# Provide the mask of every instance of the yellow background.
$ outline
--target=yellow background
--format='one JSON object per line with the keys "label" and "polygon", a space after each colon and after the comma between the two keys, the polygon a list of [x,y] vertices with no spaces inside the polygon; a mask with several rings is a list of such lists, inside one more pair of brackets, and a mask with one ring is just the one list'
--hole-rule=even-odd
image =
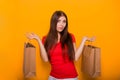
{"label": "yellow background", "polygon": [[[83,36],[89,36],[87,37],[96,36],[96,41],[92,44],[101,47],[101,69],[102,73],[101,77],[94,79],[90,79],[81,72],[81,57],[78,62],[75,63],[77,70],[79,74],[79,79],[82,80],[120,80],[120,35],[119,37],[120,31],[120,1],[118,0],[0,0],[0,80],[23,80],[23,74],[22,70],[23,64],[23,56],[24,42],[28,41],[25,36],[25,33],[29,32],[33,32],[37,34],[42,38],[42,36],[46,35],[49,29],[49,24],[52,13],[57,10],[62,10],[67,14],[69,21],[69,31],[75,35],[76,38],[77,48],[80,43],[82,39]],[[48,63],[44,63],[41,59],[39,53],[38,45],[36,41],[32,40],[31,42],[37,46],[36,60],[37,66],[37,77],[30,80],[47,80],[50,70],[50,64]]]}

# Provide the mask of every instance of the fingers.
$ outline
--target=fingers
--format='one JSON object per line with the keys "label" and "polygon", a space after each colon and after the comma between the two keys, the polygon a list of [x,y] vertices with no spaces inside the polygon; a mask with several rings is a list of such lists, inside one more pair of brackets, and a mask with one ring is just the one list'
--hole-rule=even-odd
{"label": "fingers", "polygon": [[94,35],[91,39],[91,41],[95,41],[96,37]]}
{"label": "fingers", "polygon": [[26,36],[28,39],[32,39],[32,34],[30,33],[26,33]]}
{"label": "fingers", "polygon": [[91,43],[92,42],[95,41],[96,37],[94,36],[90,38]]}
{"label": "fingers", "polygon": [[87,41],[93,42],[94,40],[95,42],[96,37],[94,36],[90,38],[87,37]]}
{"label": "fingers", "polygon": [[31,35],[35,35],[32,31]]}
{"label": "fingers", "polygon": [[32,39],[38,40],[39,38],[39,36],[34,33],[26,33],[26,37],[31,40]]}

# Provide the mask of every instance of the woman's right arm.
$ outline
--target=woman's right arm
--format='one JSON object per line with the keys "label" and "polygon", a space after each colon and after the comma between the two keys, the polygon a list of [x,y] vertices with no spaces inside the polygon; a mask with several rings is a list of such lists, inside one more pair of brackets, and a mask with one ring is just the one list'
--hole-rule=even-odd
{"label": "woman's right arm", "polygon": [[41,40],[38,35],[37,35],[33,33],[29,33],[31,34],[27,34],[26,37],[29,39],[33,39],[37,40],[37,41],[39,45],[40,50],[40,54],[42,58],[45,62],[48,62],[48,58],[47,53],[43,44]]}

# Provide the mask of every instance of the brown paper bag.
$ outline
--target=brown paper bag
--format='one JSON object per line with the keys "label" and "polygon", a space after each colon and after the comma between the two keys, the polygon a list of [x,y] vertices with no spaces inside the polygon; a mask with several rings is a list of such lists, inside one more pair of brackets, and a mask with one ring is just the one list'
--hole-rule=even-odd
{"label": "brown paper bag", "polygon": [[86,74],[90,76],[91,77],[97,77],[101,75],[101,69],[100,56],[100,52],[101,54],[100,50],[101,52],[100,48],[90,45],[85,45],[83,51],[82,56],[82,60],[81,71]]}
{"label": "brown paper bag", "polygon": [[30,43],[25,43],[24,48],[24,58],[23,62],[24,60],[23,64],[24,62],[23,66],[23,70],[24,76],[25,78],[34,77],[36,76],[36,50],[35,46]]}

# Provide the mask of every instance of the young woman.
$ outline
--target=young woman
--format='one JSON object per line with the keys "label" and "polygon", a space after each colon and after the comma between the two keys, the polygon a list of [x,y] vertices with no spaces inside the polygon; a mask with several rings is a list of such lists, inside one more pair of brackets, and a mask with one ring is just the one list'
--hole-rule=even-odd
{"label": "young woman", "polygon": [[49,61],[51,64],[51,70],[50,75],[48,79],[49,80],[78,80],[77,76],[78,76],[76,69],[75,70],[74,59],[76,62],[79,58],[83,49],[84,45],[87,40],[92,41],[94,40],[94,36],[93,38],[83,37],[82,41],[80,45],[76,51],[75,39],[74,35],[68,32],[68,19],[66,15],[63,11],[55,11],[52,16],[51,18],[50,25],[50,29],[47,35],[41,40],[38,35],[37,35],[33,33],[31,33],[27,34],[27,38],[31,39],[35,39],[37,40],[40,47],[40,51],[41,51],[40,53],[42,58],[45,62]]}

